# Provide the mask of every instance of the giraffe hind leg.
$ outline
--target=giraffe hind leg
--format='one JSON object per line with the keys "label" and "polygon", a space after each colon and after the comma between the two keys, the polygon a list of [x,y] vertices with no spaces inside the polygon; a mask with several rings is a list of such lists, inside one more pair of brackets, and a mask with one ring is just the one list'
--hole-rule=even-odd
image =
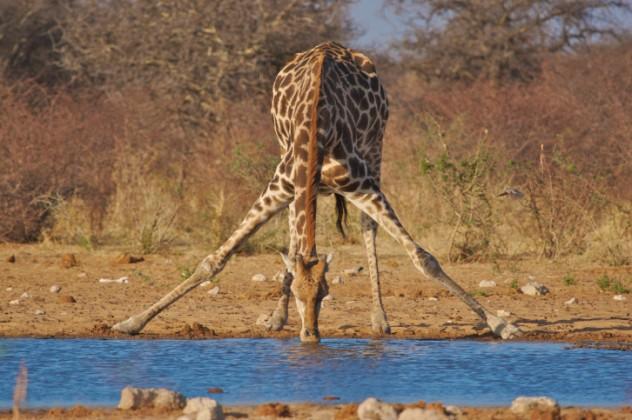
{"label": "giraffe hind leg", "polygon": [[372,300],[371,317],[372,328],[373,332],[379,335],[390,334],[391,330],[383,307],[381,293],[377,255],[375,242],[377,230],[377,223],[373,220],[366,213],[362,212],[360,221],[367,255],[371,288],[371,296]]}
{"label": "giraffe hind leg", "polygon": [[416,243],[402,225],[385,196],[378,188],[377,183],[373,183],[371,188],[344,192],[342,187],[340,191],[352,204],[368,215],[405,248],[416,268],[425,275],[441,284],[461,300],[487,324],[492,333],[505,339],[511,338],[520,334],[520,330],[506,321],[492,314],[487,310],[443,271],[436,258]]}

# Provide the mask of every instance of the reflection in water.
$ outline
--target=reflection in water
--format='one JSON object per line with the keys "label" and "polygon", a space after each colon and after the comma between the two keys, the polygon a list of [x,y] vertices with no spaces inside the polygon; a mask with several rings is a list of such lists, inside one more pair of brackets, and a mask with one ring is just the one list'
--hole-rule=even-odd
{"label": "reflection in water", "polygon": [[126,385],[146,387],[168,387],[192,396],[203,396],[209,387],[222,387],[226,393],[216,396],[223,403],[255,403],[267,401],[320,401],[324,395],[336,395],[344,402],[361,400],[369,396],[376,396],[389,401],[440,400],[446,403],[476,405],[507,404],[518,395],[550,395],[566,405],[616,405],[632,403],[632,369],[632,352],[585,349],[567,349],[561,344],[526,343],[486,343],[470,341],[373,340],[325,339],[318,345],[304,345],[297,340],[253,339],[197,340],[66,340],[6,339],[0,342],[0,409],[11,405],[12,388],[20,360],[24,360],[29,368],[29,386],[27,404],[33,406],[69,405],[77,404],[112,405],[117,403],[120,391]]}

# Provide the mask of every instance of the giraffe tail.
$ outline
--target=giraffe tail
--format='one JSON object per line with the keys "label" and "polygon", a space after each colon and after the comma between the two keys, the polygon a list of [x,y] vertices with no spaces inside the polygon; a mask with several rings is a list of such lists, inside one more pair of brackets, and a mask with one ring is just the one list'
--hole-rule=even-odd
{"label": "giraffe tail", "polygon": [[336,209],[336,227],[338,231],[345,240],[346,238],[346,233],[344,228],[347,226],[348,216],[348,212],[345,198],[341,195],[335,193]]}

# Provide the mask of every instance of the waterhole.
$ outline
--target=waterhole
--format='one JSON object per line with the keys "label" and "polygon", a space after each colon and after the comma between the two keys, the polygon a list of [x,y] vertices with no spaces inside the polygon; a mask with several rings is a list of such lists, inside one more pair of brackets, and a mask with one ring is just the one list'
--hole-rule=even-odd
{"label": "waterhole", "polygon": [[206,396],[209,388],[221,388],[223,393],[211,395],[224,404],[247,404],[273,401],[294,402],[322,402],[324,397],[338,397],[337,402],[358,402],[371,395],[391,402],[433,401],[468,406],[507,405],[518,395],[546,395],[555,398],[563,405],[614,406],[632,403],[632,352],[570,347],[560,343],[391,340],[326,339],[319,345],[303,345],[297,340],[258,339],[176,340],[23,339],[2,339],[0,343],[0,408],[10,408],[15,380],[21,361],[28,367],[28,391],[26,405],[31,408],[75,405],[112,406],[117,404],[121,389],[127,385],[142,387],[164,387],[179,391],[187,396]]}

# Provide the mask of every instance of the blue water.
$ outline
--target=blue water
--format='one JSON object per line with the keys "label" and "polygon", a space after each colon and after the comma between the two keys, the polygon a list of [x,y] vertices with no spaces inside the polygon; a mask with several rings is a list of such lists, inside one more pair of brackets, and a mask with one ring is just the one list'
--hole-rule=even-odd
{"label": "blue water", "polygon": [[178,340],[1,339],[0,344],[0,409],[11,406],[12,391],[21,360],[28,366],[28,407],[84,405],[116,405],[123,386],[172,388],[189,396],[205,396],[209,387],[220,387],[226,392],[211,396],[226,404],[259,403],[269,401],[321,401],[323,396],[338,396],[341,402],[360,401],[371,395],[388,401],[408,402],[420,399],[462,405],[507,405],[518,395],[546,395],[555,398],[563,405],[613,406],[632,403],[632,352],[589,349],[568,349],[564,344],[550,343],[390,340],[326,339],[319,345],[303,345],[297,340],[255,339],[228,339],[199,341]]}

